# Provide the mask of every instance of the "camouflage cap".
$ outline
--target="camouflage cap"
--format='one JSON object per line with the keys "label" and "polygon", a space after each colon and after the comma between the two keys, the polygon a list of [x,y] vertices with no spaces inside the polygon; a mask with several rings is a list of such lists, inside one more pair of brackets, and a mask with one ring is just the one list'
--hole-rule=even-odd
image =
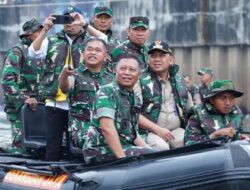
{"label": "camouflage cap", "polygon": [[149,50],[148,52],[149,54],[156,50],[159,50],[165,53],[170,53],[172,56],[172,52],[169,46],[166,42],[158,40],[155,41],[151,44],[149,46]]}
{"label": "camouflage cap", "polygon": [[133,16],[135,17],[130,17],[130,20],[129,27],[133,29],[137,27],[145,27],[143,28],[148,29],[149,27],[149,18],[144,16]]}
{"label": "camouflage cap", "polygon": [[108,7],[104,6],[102,7],[95,7],[94,12],[94,16],[99,16],[97,15],[105,14],[111,17],[112,17],[113,13],[112,9]]}
{"label": "camouflage cap", "polygon": [[202,75],[207,74],[213,75],[213,70],[212,69],[207,67],[205,67],[201,68],[198,72],[197,71],[198,75]]}
{"label": "camouflage cap", "polygon": [[82,15],[82,12],[80,8],[70,5],[63,11],[63,15],[64,15],[76,12]]}
{"label": "camouflage cap", "polygon": [[206,94],[205,99],[207,99],[216,95],[222,92],[228,92],[233,94],[233,96],[237,98],[237,97],[241,97],[243,94],[243,92],[236,90],[235,89],[233,84],[232,81],[228,80],[216,80],[212,82],[209,87],[209,92]]}
{"label": "camouflage cap", "polygon": [[43,24],[42,26],[36,19],[32,19],[24,23],[22,27],[23,31],[24,32],[20,35],[19,36],[20,40],[22,38],[30,35],[37,31],[38,29],[43,28]]}

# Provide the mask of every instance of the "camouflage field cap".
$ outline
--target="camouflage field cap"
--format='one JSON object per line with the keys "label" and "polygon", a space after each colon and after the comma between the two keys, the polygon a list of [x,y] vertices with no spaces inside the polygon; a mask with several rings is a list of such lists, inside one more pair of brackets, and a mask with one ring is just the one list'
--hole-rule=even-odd
{"label": "camouflage field cap", "polygon": [[133,16],[135,17],[130,17],[130,20],[129,27],[133,29],[137,27],[145,27],[143,28],[148,29],[149,27],[149,18],[144,16]]}
{"label": "camouflage field cap", "polygon": [[36,19],[32,19],[24,23],[22,27],[23,31],[24,32],[20,35],[19,36],[20,40],[22,38],[30,35],[37,31],[38,29],[43,28],[43,24],[42,26]]}
{"label": "camouflage field cap", "polygon": [[213,75],[213,70],[212,69],[207,67],[205,67],[201,68],[198,72],[197,71],[198,75],[202,75],[207,74]]}
{"label": "camouflage field cap", "polygon": [[81,9],[71,5],[70,5],[63,11],[63,15],[65,15],[76,12],[82,15],[82,13]]}
{"label": "camouflage field cap", "polygon": [[232,93],[237,99],[237,97],[241,97],[243,94],[243,92],[236,90],[235,89],[233,84],[232,81],[228,80],[216,80],[212,82],[209,87],[210,90],[209,91],[205,97],[205,99],[207,99],[216,95],[222,92],[227,92]]}
{"label": "camouflage field cap", "polygon": [[149,52],[149,54],[156,50],[159,50],[165,53],[170,53],[172,56],[172,52],[169,46],[166,42],[158,40],[155,41],[151,44],[150,44],[148,48],[149,48],[148,54]]}
{"label": "camouflage field cap", "polygon": [[103,14],[107,15],[111,17],[112,17],[113,13],[112,9],[108,7],[104,6],[102,7],[95,7],[94,12],[94,16],[97,16]]}

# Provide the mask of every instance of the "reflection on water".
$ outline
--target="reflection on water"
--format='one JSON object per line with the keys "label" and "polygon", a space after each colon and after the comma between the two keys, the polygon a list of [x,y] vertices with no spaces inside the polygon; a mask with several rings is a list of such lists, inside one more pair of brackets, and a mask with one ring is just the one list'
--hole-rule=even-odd
{"label": "reflection on water", "polygon": [[11,137],[10,124],[7,119],[6,115],[3,110],[3,108],[4,107],[0,106],[0,147],[6,147],[10,145],[11,141]]}

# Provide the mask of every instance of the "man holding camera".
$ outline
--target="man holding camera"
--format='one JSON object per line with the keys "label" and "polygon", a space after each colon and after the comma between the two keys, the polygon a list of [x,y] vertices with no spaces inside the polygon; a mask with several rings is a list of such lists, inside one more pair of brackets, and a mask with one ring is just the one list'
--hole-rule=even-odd
{"label": "man holding camera", "polygon": [[79,8],[69,5],[62,15],[70,15],[75,20],[71,23],[63,24],[63,30],[47,38],[46,37],[47,32],[54,26],[55,17],[51,16],[47,17],[44,22],[44,27],[38,37],[33,43],[29,49],[29,55],[36,57],[45,57],[44,72],[39,89],[43,97],[46,101],[46,115],[47,137],[46,156],[46,160],[53,161],[59,160],[61,155],[61,145],[64,131],[67,130],[68,124],[68,108],[67,95],[63,93],[58,86],[58,77],[65,64],[70,68],[76,68],[82,60],[81,54],[85,46],[84,42],[86,37],[86,31],[93,35],[104,38],[106,35],[90,26],[82,16],[82,12]]}

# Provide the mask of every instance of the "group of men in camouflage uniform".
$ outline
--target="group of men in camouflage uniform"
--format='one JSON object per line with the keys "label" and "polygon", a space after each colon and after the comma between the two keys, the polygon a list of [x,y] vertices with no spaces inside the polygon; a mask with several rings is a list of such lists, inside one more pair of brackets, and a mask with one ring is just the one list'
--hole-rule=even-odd
{"label": "group of men in camouflage uniform", "polygon": [[[234,106],[234,97],[240,97],[242,93],[235,90],[231,81],[225,80],[212,81],[206,74],[213,76],[212,70],[208,68],[203,68],[198,72],[204,79],[200,88],[191,93],[190,89],[182,77],[178,74],[179,66],[175,64],[172,50],[166,42],[156,40],[147,47],[145,44],[150,34],[148,17],[142,16],[131,16],[127,31],[128,39],[122,43],[113,34],[111,30],[113,11],[108,7],[96,7],[90,25],[86,22],[80,9],[71,5],[62,13],[74,17],[73,23],[63,25],[63,30],[46,38],[47,31],[53,27],[54,16],[47,17],[42,26],[34,19],[24,24],[25,35],[19,35],[23,43],[33,41],[28,44],[29,50],[24,50],[17,46],[11,49],[7,54],[2,76],[2,83],[5,94],[6,112],[12,125],[13,146],[19,152],[26,149],[21,146],[21,127],[20,112],[21,106],[25,103],[30,105],[31,109],[35,110],[36,104],[40,101],[44,101],[46,105],[46,134],[47,138],[46,155],[46,160],[55,161],[61,159],[61,146],[64,130],[69,131],[71,140],[74,146],[82,148],[85,162],[103,161],[135,155],[150,153],[159,150],[166,150],[207,140],[223,136],[239,139],[237,131],[241,129],[242,115],[238,107]],[[34,91],[39,93],[40,100],[36,100],[37,95]],[[193,100],[197,97],[198,100],[193,107]],[[44,59],[43,66],[37,60]],[[31,66],[33,69],[24,69]],[[24,84],[30,81],[31,85]]]}

